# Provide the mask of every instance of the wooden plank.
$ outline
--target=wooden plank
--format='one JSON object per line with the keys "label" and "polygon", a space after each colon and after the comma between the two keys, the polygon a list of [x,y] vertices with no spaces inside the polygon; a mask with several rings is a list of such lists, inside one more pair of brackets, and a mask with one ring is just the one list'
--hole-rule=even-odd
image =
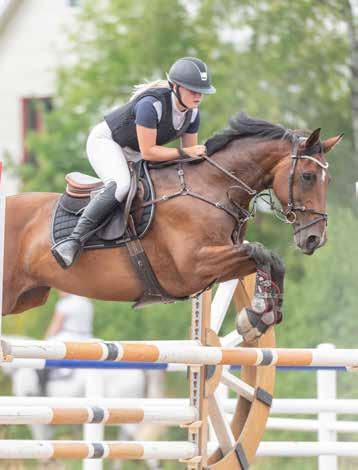
{"label": "wooden plank", "polygon": [[216,391],[209,399],[209,413],[212,425],[214,429],[221,451],[225,454],[227,453],[235,446],[236,440],[232,432],[231,428],[227,419],[225,411],[219,396]]}

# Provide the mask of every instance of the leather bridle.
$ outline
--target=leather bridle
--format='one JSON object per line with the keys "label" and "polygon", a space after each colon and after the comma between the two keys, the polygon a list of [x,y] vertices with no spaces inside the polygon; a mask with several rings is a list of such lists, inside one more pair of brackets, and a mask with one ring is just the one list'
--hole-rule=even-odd
{"label": "leather bridle", "polygon": [[320,222],[323,220],[327,226],[328,216],[327,212],[320,212],[314,209],[297,205],[295,201],[293,191],[294,179],[297,166],[299,160],[309,160],[319,166],[324,170],[327,170],[329,166],[328,162],[323,163],[312,155],[323,155],[323,150],[321,142],[303,150],[303,154],[299,154],[299,144],[305,139],[301,137],[296,137],[293,143],[293,148],[291,156],[291,165],[289,174],[288,189],[288,199],[287,210],[284,214],[287,223],[294,224],[297,220],[297,212],[313,214],[318,216],[318,217],[304,225],[300,225],[294,232],[295,235],[303,230]]}

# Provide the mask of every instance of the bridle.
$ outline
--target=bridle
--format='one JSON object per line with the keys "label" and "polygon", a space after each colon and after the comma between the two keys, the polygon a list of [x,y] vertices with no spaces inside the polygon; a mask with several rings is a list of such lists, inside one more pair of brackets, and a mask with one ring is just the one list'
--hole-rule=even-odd
{"label": "bridle", "polygon": [[312,156],[318,154],[323,155],[323,148],[321,142],[305,149],[303,154],[299,154],[299,145],[305,138],[294,136],[296,137],[293,143],[293,148],[291,156],[291,165],[289,174],[288,189],[288,199],[287,210],[284,214],[287,223],[294,224],[297,220],[297,212],[313,214],[318,216],[312,221],[298,227],[294,232],[295,235],[303,230],[320,222],[323,220],[327,226],[328,217],[328,213],[319,212],[314,209],[296,205],[293,193],[293,186],[296,169],[299,160],[309,160],[319,166],[324,170],[327,170],[329,166],[328,162],[324,163]]}
{"label": "bridle", "polygon": [[[313,162],[324,170],[329,169],[329,162],[323,163],[312,155],[323,155],[323,148],[321,142],[304,149],[304,153],[300,154],[299,147],[302,142],[307,140],[303,137],[290,133],[293,140],[291,156],[291,164],[289,172],[288,187],[288,197],[287,210],[283,211],[281,208],[277,207],[272,198],[271,193],[266,193],[260,194],[234,175],[223,168],[223,167],[206,156],[203,157],[212,165],[241,185],[238,188],[246,192],[251,196],[254,196],[254,206],[250,214],[253,215],[256,211],[257,200],[260,198],[269,205],[279,219],[284,222],[292,225],[296,223],[297,219],[297,212],[313,214],[318,216],[313,220],[303,225],[294,230],[294,235],[322,221],[327,225],[328,215],[326,212],[321,212],[311,208],[297,205],[295,201],[293,191],[295,174],[299,160],[308,160]],[[237,186],[232,186],[228,191],[228,195],[232,189],[237,188]],[[264,198],[269,195],[269,202]]]}

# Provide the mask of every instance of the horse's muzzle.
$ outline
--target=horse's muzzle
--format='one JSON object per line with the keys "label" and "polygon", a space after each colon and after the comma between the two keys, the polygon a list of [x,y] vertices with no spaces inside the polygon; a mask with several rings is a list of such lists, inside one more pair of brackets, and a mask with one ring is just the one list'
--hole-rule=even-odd
{"label": "horse's muzzle", "polygon": [[315,251],[317,249],[325,243],[321,243],[321,237],[320,237],[316,235],[309,235],[308,237],[304,239],[301,243],[297,243],[303,253],[307,255],[312,255]]}

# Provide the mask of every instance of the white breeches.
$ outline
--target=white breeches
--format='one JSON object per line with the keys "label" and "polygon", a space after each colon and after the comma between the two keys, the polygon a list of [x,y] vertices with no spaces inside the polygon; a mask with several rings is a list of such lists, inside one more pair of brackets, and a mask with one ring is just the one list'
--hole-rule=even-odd
{"label": "white breeches", "polygon": [[118,201],[122,201],[126,196],[129,190],[130,184],[130,174],[126,158],[123,150],[112,138],[111,130],[104,120],[93,128],[89,135],[87,142],[87,155],[90,163],[95,172],[102,181],[107,184],[111,181],[115,181],[117,185],[115,196]]}

